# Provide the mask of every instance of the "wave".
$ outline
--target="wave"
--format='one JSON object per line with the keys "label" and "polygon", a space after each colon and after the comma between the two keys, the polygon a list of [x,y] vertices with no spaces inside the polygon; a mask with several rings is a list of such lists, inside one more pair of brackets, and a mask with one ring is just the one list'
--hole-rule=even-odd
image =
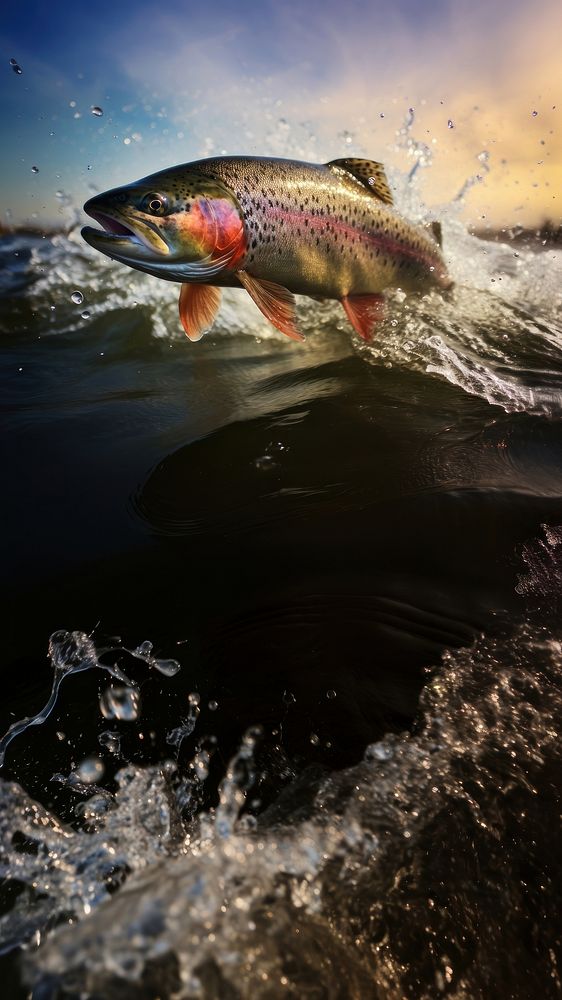
{"label": "wave", "polygon": [[243,812],[255,772],[259,731],[248,732],[222,783],[219,804],[185,824],[181,811],[207,776],[211,747],[201,747],[188,780],[180,780],[172,762],[162,767],[127,767],[119,772],[116,792],[89,794],[81,808],[85,829],[67,828],[14,783],[1,783],[2,876],[17,889],[13,912],[0,918],[4,949],[24,940],[46,940],[40,949],[26,952],[25,980],[37,996],[101,995],[107,998],[149,996],[157,983],[161,995],[183,998],[299,996],[400,998],[412,992],[419,996],[484,997],[500,981],[506,996],[557,995],[556,948],[557,923],[556,846],[561,754],[558,728],[562,703],[562,659],[559,635],[550,636],[530,618],[498,638],[480,637],[472,647],[446,654],[425,686],[414,732],[388,736],[368,747],[360,764],[329,776],[307,772],[258,818]]}
{"label": "wave", "polygon": [[[509,412],[523,411],[557,418],[562,411],[562,320],[562,253],[556,248],[492,242],[472,236],[458,219],[456,204],[441,210],[445,257],[456,287],[449,293],[406,297],[399,290],[389,294],[389,313],[372,345],[361,344],[350,329],[338,304],[299,299],[299,313],[303,329],[321,356],[328,339],[336,337],[372,363],[411,369],[444,380]],[[16,236],[3,241],[1,252],[4,293],[15,302],[32,297],[34,314],[44,326],[46,335],[88,334],[90,327],[119,318],[126,311],[137,326],[148,323],[151,337],[183,341],[177,314],[176,289],[165,282],[114,263],[85,246],[76,227],[67,235],[31,240]],[[275,340],[282,338],[263,318],[243,291],[227,289],[211,338],[230,336]],[[406,176],[398,177],[398,206],[418,222],[429,221],[430,213],[410,197]],[[0,330],[8,334],[13,328],[13,317],[5,308],[0,320]]]}

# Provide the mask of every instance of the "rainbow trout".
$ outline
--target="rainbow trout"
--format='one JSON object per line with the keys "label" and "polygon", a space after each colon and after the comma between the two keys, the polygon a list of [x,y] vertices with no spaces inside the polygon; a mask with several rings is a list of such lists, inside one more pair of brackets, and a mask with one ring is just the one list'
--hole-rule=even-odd
{"label": "rainbow trout", "polygon": [[323,165],[280,159],[249,157],[216,157],[176,166],[90,199],[83,208],[103,229],[84,227],[81,235],[90,245],[114,259],[161,278],[181,283],[179,310],[183,327],[190,340],[198,340],[212,325],[219,307],[222,287],[244,287],[267,319],[291,339],[304,340],[296,325],[294,294],[340,300],[355,331],[369,341],[384,313],[383,289],[394,286],[410,291],[451,285],[441,253],[439,225],[433,223],[433,231],[406,222],[396,211],[382,164],[357,158],[338,159]]}

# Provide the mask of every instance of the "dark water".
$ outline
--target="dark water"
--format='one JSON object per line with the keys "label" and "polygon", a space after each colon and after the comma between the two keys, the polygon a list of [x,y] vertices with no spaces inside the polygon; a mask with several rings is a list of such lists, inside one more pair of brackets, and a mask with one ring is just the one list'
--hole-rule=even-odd
{"label": "dark water", "polygon": [[3,673],[2,730],[41,711],[55,682],[52,711],[33,726],[13,729],[4,743],[0,868],[4,879],[0,927],[7,995],[43,998],[251,998],[554,997],[559,995],[562,640],[562,397],[561,252],[548,248],[480,243],[450,221],[444,239],[457,287],[450,297],[395,298],[375,346],[359,345],[336,307],[300,303],[307,343],[299,346],[270,331],[241,293],[229,292],[216,330],[195,346],[179,335],[174,286],[133,273],[89,252],[74,235],[46,240],[10,236],[0,246],[0,361],[2,368]]}

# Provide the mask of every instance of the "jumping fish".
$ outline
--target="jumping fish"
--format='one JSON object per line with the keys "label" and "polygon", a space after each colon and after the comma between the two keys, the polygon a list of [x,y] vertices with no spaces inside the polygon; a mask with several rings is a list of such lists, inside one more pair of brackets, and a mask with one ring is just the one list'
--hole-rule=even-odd
{"label": "jumping fish", "polygon": [[197,340],[212,326],[220,305],[221,287],[244,287],[267,319],[290,339],[304,340],[296,324],[295,294],[340,301],[355,331],[369,341],[384,314],[383,289],[396,286],[408,291],[451,286],[441,251],[439,223],[425,228],[408,223],[397,213],[382,164],[364,159],[344,158],[320,165],[283,159],[223,156],[179,165],[89,199],[83,209],[103,228],[83,227],[82,236],[92,247],[129,266],[181,284],[179,311],[183,327],[190,340]]}

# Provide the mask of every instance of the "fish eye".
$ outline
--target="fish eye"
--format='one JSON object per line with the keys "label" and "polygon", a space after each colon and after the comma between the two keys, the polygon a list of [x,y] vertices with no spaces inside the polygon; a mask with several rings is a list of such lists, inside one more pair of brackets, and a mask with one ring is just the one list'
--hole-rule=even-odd
{"label": "fish eye", "polygon": [[168,208],[168,201],[165,195],[152,192],[144,196],[141,205],[142,210],[152,215],[161,216],[165,214]]}

